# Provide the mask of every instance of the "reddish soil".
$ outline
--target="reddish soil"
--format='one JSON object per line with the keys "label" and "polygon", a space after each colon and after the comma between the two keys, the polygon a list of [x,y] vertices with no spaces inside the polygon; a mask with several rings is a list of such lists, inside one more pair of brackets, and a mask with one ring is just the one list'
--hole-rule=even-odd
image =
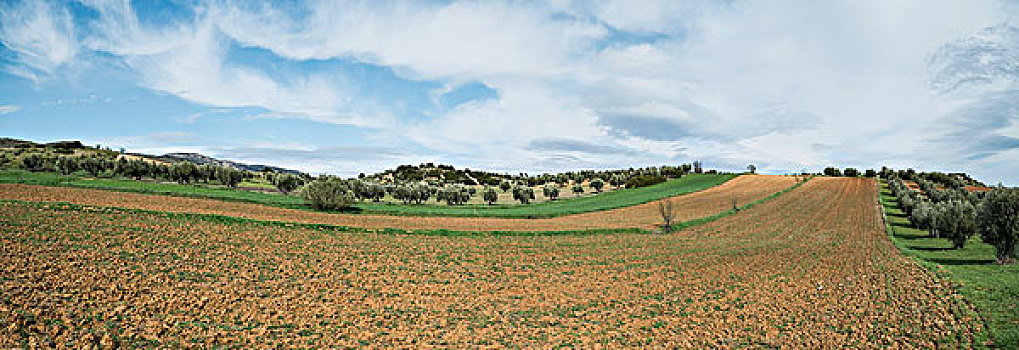
{"label": "reddish soil", "polygon": [[[936,278],[899,253],[884,233],[873,179],[819,178],[775,199],[728,217],[671,235],[639,234],[517,237],[495,236],[442,237],[418,235],[349,234],[331,230],[197,220],[113,209],[79,209],[53,204],[0,203],[0,348],[37,347],[269,348],[284,347],[492,348],[496,347],[661,348],[971,348],[981,322],[969,315],[954,287]],[[7,187],[22,192],[30,187]]]}

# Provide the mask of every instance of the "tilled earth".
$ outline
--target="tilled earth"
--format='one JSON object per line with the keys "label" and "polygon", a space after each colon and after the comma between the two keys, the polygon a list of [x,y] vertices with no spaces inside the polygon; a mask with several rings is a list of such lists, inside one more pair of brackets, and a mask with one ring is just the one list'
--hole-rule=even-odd
{"label": "tilled earth", "polygon": [[100,346],[207,347],[219,345],[245,347],[528,347],[707,347],[888,348],[970,347],[981,326],[952,288],[900,255],[884,234],[873,179],[820,178],[747,211],[670,235],[638,234],[567,236],[438,236],[359,234],[249,222],[233,223],[183,219],[175,216],[53,204],[0,203],[0,349],[21,346]]}
{"label": "tilled earth", "polygon": [[[458,231],[554,231],[588,229],[625,228],[638,228],[651,229],[660,220],[655,202],[622,208],[546,219],[466,218],[460,217],[421,217],[327,213],[224,201],[116,192],[99,190],[28,185],[0,184],[0,199],[12,199],[28,201],[62,202],[78,204],[185,213],[215,214],[267,221],[278,221],[319,224],[326,224],[375,229],[442,229]],[[679,220],[687,220],[709,216],[732,208],[734,198],[741,204],[749,203],[781,191],[796,183],[796,177],[787,176],[743,175],[716,187],[676,197]]]}

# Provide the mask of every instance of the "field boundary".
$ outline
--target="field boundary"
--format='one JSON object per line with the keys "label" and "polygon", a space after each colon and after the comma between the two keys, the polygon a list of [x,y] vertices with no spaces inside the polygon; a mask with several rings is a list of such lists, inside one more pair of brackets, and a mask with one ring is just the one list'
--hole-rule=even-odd
{"label": "field boundary", "polygon": [[[985,339],[994,343],[994,338],[990,330],[990,323],[986,316],[980,312],[979,308],[966,298],[960,285],[961,281],[954,277],[947,271],[941,270],[941,265],[935,262],[930,261],[918,255],[914,250],[903,245],[895,235],[894,229],[888,220],[885,208],[886,202],[882,196],[882,189],[886,183],[880,179],[875,181],[876,199],[876,204],[881,214],[881,220],[888,238],[902,255],[921,268],[929,275],[934,278],[947,283],[962,298],[956,299],[956,303],[952,309],[960,317],[974,317],[980,321],[981,329],[979,333],[975,334],[977,339]],[[897,207],[899,203],[891,202],[890,204]],[[988,348],[984,343],[978,342],[984,348]]]}
{"label": "field boundary", "polygon": [[[577,230],[547,231],[462,231],[442,229],[402,229],[390,228],[374,229],[340,225],[290,222],[286,221],[253,219],[217,214],[167,212],[154,210],[78,204],[63,202],[46,202],[0,199],[0,203],[10,203],[28,205],[46,209],[86,212],[124,212],[141,213],[168,217],[199,220],[220,223],[249,223],[280,227],[295,227],[340,232],[444,236],[545,236],[619,234],[654,234],[654,231],[638,228],[585,229]],[[737,211],[732,209],[704,217],[688,220],[673,225],[675,232],[711,222],[737,213],[768,201],[797,188],[814,177],[803,180],[785,189],[753,202],[739,206]]]}

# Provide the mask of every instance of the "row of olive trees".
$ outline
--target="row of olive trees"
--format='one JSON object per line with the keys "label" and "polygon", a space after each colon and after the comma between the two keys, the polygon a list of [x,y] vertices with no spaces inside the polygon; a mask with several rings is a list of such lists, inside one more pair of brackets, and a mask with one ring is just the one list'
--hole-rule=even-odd
{"label": "row of olive trees", "polygon": [[948,188],[942,189],[919,178],[915,178],[923,193],[911,190],[899,177],[891,177],[890,188],[912,224],[917,228],[928,231],[932,236],[951,240],[955,249],[963,248],[968,239],[978,233],[984,242],[995,246],[997,260],[1001,263],[1013,263],[1015,258],[1015,246],[1019,236],[1019,189],[996,188],[986,194],[970,193],[958,188]]}
{"label": "row of olive trees", "polygon": [[[157,163],[138,159],[114,158],[99,156],[69,156],[49,157],[38,154],[28,154],[21,158],[21,167],[30,171],[53,171],[68,175],[81,171],[93,177],[108,176],[117,176],[139,180],[145,178],[160,179],[185,184],[215,181],[235,189],[245,178],[253,178],[259,174],[230,167],[207,164],[200,165],[189,162],[170,164]],[[266,173],[267,178],[277,189],[286,194],[300,187],[304,182],[304,178],[297,175],[282,173]]]}

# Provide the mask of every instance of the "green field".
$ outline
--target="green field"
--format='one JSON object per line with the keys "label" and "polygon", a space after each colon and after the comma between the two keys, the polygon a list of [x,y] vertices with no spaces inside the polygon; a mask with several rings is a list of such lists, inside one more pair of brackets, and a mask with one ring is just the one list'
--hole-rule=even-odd
{"label": "green field", "polygon": [[[593,196],[565,198],[554,201],[522,205],[475,205],[449,206],[438,204],[410,205],[383,203],[358,203],[356,211],[360,213],[417,216],[464,216],[520,218],[541,218],[612,209],[644,203],[662,198],[699,191],[719,185],[738,176],[727,174],[693,174],[659,184],[642,188],[617,190]],[[0,171],[0,183],[18,183],[54,186],[64,186],[187,197],[195,197],[246,202],[283,207],[309,209],[300,197],[231,189],[221,186],[200,184],[192,185],[182,185],[149,181],[136,181],[129,179],[99,178],[95,179],[41,172],[37,173],[14,170]]]}
{"label": "green field", "polygon": [[1019,265],[995,265],[995,254],[993,246],[983,243],[978,236],[971,238],[963,249],[952,249],[952,244],[949,240],[941,238],[930,238],[928,232],[913,228],[905,214],[898,206],[886,183],[882,181],[880,197],[891,229],[893,242],[907,255],[915,257],[925,266],[940,275],[949,277],[953,282],[957,282],[962,294],[976,306],[989,328],[995,347],[1014,349],[1019,347]]}

